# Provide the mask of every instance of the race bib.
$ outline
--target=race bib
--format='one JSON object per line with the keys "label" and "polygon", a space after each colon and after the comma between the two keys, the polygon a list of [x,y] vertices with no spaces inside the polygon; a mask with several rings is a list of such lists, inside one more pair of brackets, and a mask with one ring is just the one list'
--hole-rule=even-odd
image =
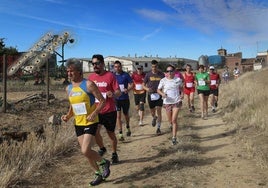
{"label": "race bib", "polygon": [[160,97],[161,96],[157,93],[153,93],[149,96],[151,97],[151,101],[154,101],[159,99]]}
{"label": "race bib", "polygon": [[143,88],[142,84],[136,84],[135,87],[136,90],[143,90]]}
{"label": "race bib", "polygon": [[75,103],[77,104],[72,104],[72,108],[74,113],[76,114],[74,115],[83,115],[87,114],[86,106],[85,103]]}
{"label": "race bib", "polygon": [[193,87],[193,83],[191,82],[187,83],[186,84],[187,89],[188,88],[192,88]]}
{"label": "race bib", "polygon": [[120,90],[122,92],[124,92],[125,86],[124,88],[124,84],[119,84]]}
{"label": "race bib", "polygon": [[211,80],[211,85],[216,85],[216,80]]}
{"label": "race bib", "polygon": [[206,84],[204,80],[198,80],[198,85],[201,86],[205,86]]}
{"label": "race bib", "polygon": [[[107,97],[106,96],[106,92],[103,92],[101,93],[105,100]],[[99,101],[96,97],[95,99],[95,103],[99,103]]]}

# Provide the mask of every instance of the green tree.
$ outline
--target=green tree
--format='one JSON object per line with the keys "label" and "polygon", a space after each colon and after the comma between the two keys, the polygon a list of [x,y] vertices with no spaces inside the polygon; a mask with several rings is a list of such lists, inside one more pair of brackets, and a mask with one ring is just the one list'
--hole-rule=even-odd
{"label": "green tree", "polygon": [[0,38],[0,55],[6,54],[7,55],[14,55],[18,54],[18,50],[14,47],[6,47],[6,46],[4,42],[5,38]]}

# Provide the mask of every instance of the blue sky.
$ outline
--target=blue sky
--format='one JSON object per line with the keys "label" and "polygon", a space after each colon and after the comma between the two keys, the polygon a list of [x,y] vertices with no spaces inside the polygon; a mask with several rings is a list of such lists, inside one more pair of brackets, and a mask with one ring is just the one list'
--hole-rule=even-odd
{"label": "blue sky", "polygon": [[42,36],[48,32],[55,34],[60,34],[65,31],[69,31],[76,42],[65,46],[65,57],[90,58],[93,54],[98,53],[108,56],[142,56],[177,57],[188,58],[197,60],[201,55],[216,55],[218,49],[222,47],[226,49],[228,53],[242,52],[244,58],[255,57],[258,51],[264,51],[268,50],[268,4],[267,0],[141,0],[29,0],[0,0],[0,23],[1,27],[0,32],[0,38],[5,38],[4,43],[8,46],[16,47],[20,51],[26,51],[32,47]]}

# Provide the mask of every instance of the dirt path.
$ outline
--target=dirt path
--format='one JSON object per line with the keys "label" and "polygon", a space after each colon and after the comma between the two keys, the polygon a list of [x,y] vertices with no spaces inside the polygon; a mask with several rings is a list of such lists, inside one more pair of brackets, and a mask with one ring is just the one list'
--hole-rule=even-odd
{"label": "dirt path", "polygon": [[[247,155],[233,137],[236,132],[233,126],[227,125],[222,121],[219,113],[209,115],[208,120],[203,120],[197,116],[199,114],[187,115],[189,118],[188,124],[180,128],[178,139],[179,143],[173,147],[170,142],[171,134],[166,121],[163,121],[162,130],[163,133],[160,137],[155,135],[155,129],[150,124],[151,118],[148,114],[145,118],[147,123],[145,126],[139,127],[134,117],[132,117],[132,136],[128,138],[123,142],[119,142],[118,147],[118,152],[120,160],[120,164],[111,166],[111,174],[107,181],[98,186],[99,187],[165,187],[194,187],[241,188],[268,187],[268,182],[267,171],[258,169],[253,161],[247,159]],[[85,158],[78,152],[72,156],[67,156],[56,164],[56,168],[51,168],[51,172],[47,172],[44,176],[38,187],[87,187],[88,183],[92,177],[92,171],[89,167]],[[109,151],[105,156],[108,160],[111,156],[109,143],[105,135],[106,145]]]}

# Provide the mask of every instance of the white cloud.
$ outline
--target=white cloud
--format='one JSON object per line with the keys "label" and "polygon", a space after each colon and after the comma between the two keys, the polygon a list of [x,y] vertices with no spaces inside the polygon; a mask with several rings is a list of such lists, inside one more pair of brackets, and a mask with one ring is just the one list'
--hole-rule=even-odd
{"label": "white cloud", "polygon": [[231,37],[229,40],[245,41],[249,42],[255,40],[254,43],[258,40],[268,40],[267,34],[268,28],[267,19],[268,21],[268,4],[265,0],[261,1],[247,0],[163,0],[164,3],[176,12],[175,17],[173,12],[169,13],[156,10],[144,10],[139,11],[140,14],[155,21],[164,22],[181,22],[207,35],[221,31],[227,33]]}
{"label": "white cloud", "polygon": [[142,38],[142,40],[146,40],[154,36],[159,32],[160,32],[161,28],[158,28],[156,29],[152,32],[146,35]]}

